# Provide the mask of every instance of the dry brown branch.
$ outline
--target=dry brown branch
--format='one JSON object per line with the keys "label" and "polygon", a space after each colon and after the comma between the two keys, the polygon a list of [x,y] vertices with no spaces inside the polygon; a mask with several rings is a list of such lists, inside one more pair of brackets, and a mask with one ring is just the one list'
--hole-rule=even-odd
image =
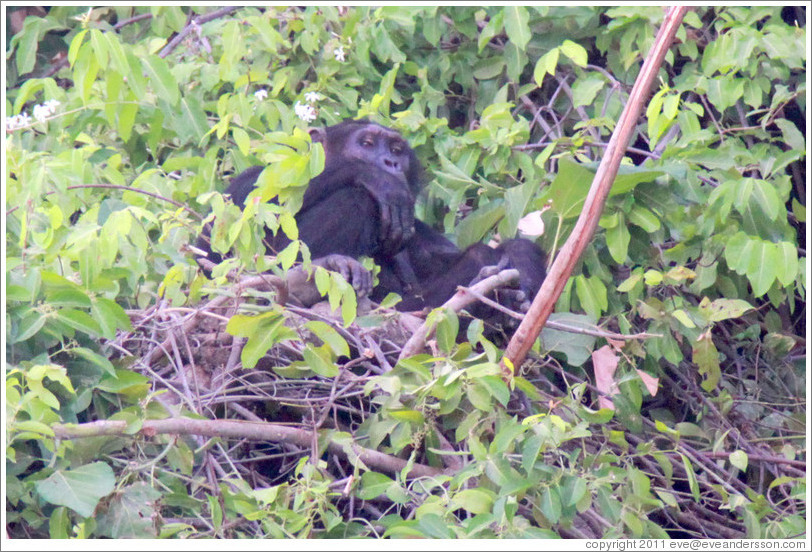
{"label": "dry brown branch", "polygon": [[177,48],[187,35],[203,24],[213,20],[230,14],[239,9],[238,5],[231,7],[224,7],[207,14],[195,18],[187,25],[159,52],[158,56],[164,58]]}
{"label": "dry brown branch", "polygon": [[643,107],[658,71],[688,8],[684,6],[675,6],[668,10],[651,51],[645,61],[606,149],[605,155],[599,166],[581,213],[569,237],[556,257],[526,316],[517,329],[506,348],[505,357],[509,362],[502,361],[502,370],[506,377],[512,377],[514,369],[520,366],[550,315],[575,265],[594,234],[601,213],[622,159],[635,129]]}
{"label": "dry brown branch", "polygon": [[[148,437],[159,434],[195,435],[213,438],[218,437],[229,439],[243,439],[251,441],[266,441],[292,444],[306,449],[312,446],[312,431],[272,423],[235,420],[197,420],[185,418],[169,418],[160,420],[145,420],[138,434]],[[102,436],[126,436],[127,421],[104,420],[80,424],[56,424],[52,426],[56,436],[61,439],[72,439]],[[407,465],[408,461],[351,443],[350,447],[360,460],[369,466],[394,474],[401,472]],[[414,463],[408,473],[410,478],[438,476],[444,474],[441,470],[421,464]],[[347,456],[344,445],[332,440],[327,444],[331,453]]]}

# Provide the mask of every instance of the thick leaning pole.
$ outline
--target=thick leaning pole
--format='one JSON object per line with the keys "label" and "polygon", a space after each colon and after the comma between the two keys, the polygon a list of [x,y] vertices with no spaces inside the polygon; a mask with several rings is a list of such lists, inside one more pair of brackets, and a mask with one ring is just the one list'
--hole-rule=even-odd
{"label": "thick leaning pole", "polygon": [[509,378],[524,361],[528,352],[546,322],[574,267],[593,235],[607,197],[652,85],[688,8],[684,6],[674,6],[667,11],[652,48],[644,63],[609,142],[590,189],[581,213],[572,232],[558,253],[530,308],[508,344],[501,365],[505,377]]}

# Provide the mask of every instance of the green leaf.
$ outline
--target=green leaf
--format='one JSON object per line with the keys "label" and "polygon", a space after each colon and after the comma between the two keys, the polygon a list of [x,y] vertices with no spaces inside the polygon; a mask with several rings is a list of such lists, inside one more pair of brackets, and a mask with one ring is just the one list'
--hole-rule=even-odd
{"label": "green leaf", "polygon": [[[548,326],[543,328],[540,336],[542,348],[546,351],[553,351],[565,354],[569,365],[576,366],[581,366],[590,358],[595,345],[596,337],[582,333],[574,333],[553,329]],[[562,313],[554,313],[550,315],[549,320],[579,329],[596,329],[596,319],[582,314]]]}
{"label": "green leaf", "polygon": [[44,325],[48,318],[40,312],[35,310],[30,310],[24,314],[17,327],[17,333],[12,342],[13,343],[24,341],[35,335]]}
{"label": "green leaf", "polygon": [[773,245],[775,251],[777,279],[785,287],[790,285],[795,279],[798,274],[799,268],[799,262],[797,250],[791,243],[785,242],[780,242]]}
{"label": "green leaf", "polygon": [[736,450],[730,454],[729,459],[731,464],[737,468],[742,471],[746,471],[748,464],[748,455],[744,451],[740,450]]}
{"label": "green leaf", "polygon": [[338,375],[339,369],[337,365],[320,349],[315,348],[310,344],[308,344],[302,352],[304,361],[308,367],[310,369],[317,374],[326,377],[334,377]]}
{"label": "green leaf", "polygon": [[373,500],[386,493],[390,486],[397,485],[396,482],[387,476],[376,472],[368,471],[362,474],[360,487],[356,493],[357,497],[363,500]]}
{"label": "green leaf", "polygon": [[101,499],[111,493],[115,487],[115,479],[113,471],[108,464],[100,461],[71,470],[57,470],[47,478],[35,483],[36,490],[43,499],[52,504],[69,507],[83,517],[87,518],[92,516],[95,509]]}
{"label": "green leaf", "polygon": [[628,248],[631,236],[625,221],[625,217],[619,212],[619,222],[606,230],[606,241],[610,254],[617,264],[625,264],[628,254]]}
{"label": "green leaf", "polygon": [[450,353],[456,344],[456,340],[459,330],[459,321],[455,311],[448,309],[441,309],[437,314],[436,336],[438,345],[443,352]]}
{"label": "green leaf", "polygon": [[485,206],[476,210],[461,221],[456,230],[457,242],[458,247],[464,249],[474,243],[481,241],[485,236],[497,223],[505,215],[505,209],[503,201],[492,201]]}
{"label": "green leaf", "polygon": [[67,308],[56,311],[56,318],[74,329],[82,332],[94,337],[101,335],[101,328],[98,323],[89,315],[83,311]]}
{"label": "green leaf", "polygon": [[607,289],[601,280],[596,276],[587,278],[582,275],[575,276],[575,288],[577,296],[581,306],[591,318],[598,319],[603,311],[608,307]]}
{"label": "green leaf", "polygon": [[687,475],[690,489],[693,497],[696,502],[700,502],[700,490],[696,474],[688,457],[681,453],[679,453],[681,457],[685,471]]}
{"label": "green leaf", "polygon": [[548,486],[543,490],[540,501],[539,507],[541,511],[550,523],[555,524],[560,520],[562,510],[561,499],[556,488]]}
{"label": "green leaf", "polygon": [[112,363],[106,358],[87,348],[81,347],[77,347],[71,350],[71,353],[99,367],[111,376],[116,376],[116,370]]}
{"label": "green leaf", "polygon": [[538,87],[541,87],[544,77],[548,74],[553,75],[557,66],[560,52],[560,48],[554,48],[540,57],[535,66],[533,76],[534,81]]}
{"label": "green leaf", "polygon": [[721,378],[721,372],[718,352],[709,334],[704,334],[693,344],[693,361],[697,366],[699,372],[703,379],[701,383],[701,387],[708,392],[715,390]]}
{"label": "green leaf", "polygon": [[588,60],[588,55],[586,49],[582,46],[570,40],[565,40],[560,47],[560,51],[569,58],[579,67],[586,67]]}
{"label": "green leaf", "polygon": [[101,335],[108,339],[113,339],[117,329],[132,331],[132,328],[130,320],[123,308],[112,300],[102,297],[94,298],[91,310],[101,330]]}
{"label": "green leaf", "polygon": [[69,532],[71,528],[70,517],[69,519],[67,507],[59,507],[54,509],[50,517],[48,525],[49,535],[50,539],[66,539],[70,536]]}
{"label": "green leaf", "polygon": [[702,313],[707,317],[709,321],[714,322],[740,317],[746,312],[754,308],[746,301],[738,299],[729,299],[723,298],[717,299],[711,302],[705,297],[700,303],[699,308]]}
{"label": "green leaf", "polygon": [[247,133],[242,129],[238,127],[231,127],[232,136],[240,151],[243,155],[247,156],[250,151],[250,139]]}
{"label": "green leaf", "polygon": [[149,77],[149,81],[157,97],[169,103],[170,107],[175,107],[178,103],[180,99],[180,95],[177,82],[170,72],[167,62],[156,55],[149,55],[142,58],[142,67]]}
{"label": "green leaf", "polygon": [[509,40],[519,48],[523,52],[532,35],[528,24],[529,20],[529,15],[527,9],[521,6],[511,6],[503,9],[504,15],[504,27]]}
{"label": "green leaf", "polygon": [[806,151],[805,144],[805,140],[803,135],[795,124],[783,118],[774,119],[774,122],[780,129],[782,131],[784,142],[789,145],[792,149],[800,151]]}
{"label": "green leaf", "polygon": [[577,79],[572,85],[573,107],[586,106],[593,103],[598,93],[605,87],[605,80],[599,76],[593,75],[585,75]]}
{"label": "green leaf", "polygon": [[492,492],[479,488],[467,489],[461,491],[452,497],[449,506],[449,510],[463,509],[474,514],[480,514],[489,513],[493,505],[494,499]]}
{"label": "green leaf", "polygon": [[425,418],[423,414],[417,410],[407,409],[394,409],[388,411],[389,415],[395,420],[419,424],[425,423]]}
{"label": "green leaf", "polygon": [[155,503],[162,497],[162,493],[145,482],[137,482],[116,493],[110,503],[107,509],[97,520],[101,535],[115,539],[134,538],[153,538],[157,536],[153,518],[158,515]]}
{"label": "green leaf", "polygon": [[330,347],[336,356],[341,356],[350,357],[350,352],[349,347],[345,339],[331,326],[325,322],[321,321],[310,321],[305,324],[305,327],[316,335],[319,339]]}
{"label": "green leaf", "polygon": [[456,536],[449,526],[439,515],[431,513],[433,514],[426,514],[420,517],[417,524],[417,527],[422,530],[426,537],[444,539],[454,539]]}
{"label": "green leaf", "polygon": [[483,376],[477,379],[478,384],[482,385],[492,397],[496,398],[503,406],[506,406],[510,398],[510,392],[504,380],[499,376],[489,375],[491,376]]}
{"label": "green leaf", "polygon": [[258,316],[236,315],[232,316],[225,328],[227,332],[235,336],[248,338],[241,354],[241,360],[245,368],[253,368],[272,346],[281,341],[292,337],[291,330],[283,326],[284,318],[281,314],[274,312],[268,312]]}
{"label": "green leaf", "polygon": [[[477,41],[478,53],[481,54],[483,50],[494,36],[498,34],[503,30],[504,22],[504,10],[496,12],[481,31]],[[436,44],[436,41],[431,42]]]}
{"label": "green leaf", "polygon": [[126,75],[130,73],[130,67],[125,53],[117,34],[112,32],[104,32],[104,37],[107,42],[107,47],[110,55],[111,67],[112,69],[122,75]]}

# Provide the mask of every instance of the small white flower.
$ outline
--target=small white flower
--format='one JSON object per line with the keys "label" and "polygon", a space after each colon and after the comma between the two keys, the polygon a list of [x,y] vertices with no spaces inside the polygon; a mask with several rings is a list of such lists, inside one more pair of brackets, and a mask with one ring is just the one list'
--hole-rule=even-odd
{"label": "small white flower", "polygon": [[48,100],[43,103],[43,107],[44,107],[48,110],[49,114],[52,114],[56,112],[56,108],[60,105],[60,101],[53,99],[49,100]]}
{"label": "small white flower", "polygon": [[304,94],[305,101],[312,104],[318,102],[321,98],[320,94],[318,92],[312,91]]}
{"label": "small white flower", "polygon": [[33,117],[38,121],[42,123],[46,122],[48,117],[51,113],[48,108],[43,105],[35,105],[33,109]]}
{"label": "small white flower", "polygon": [[268,94],[267,90],[263,89],[259,89],[261,90],[257,90],[254,94],[255,98],[259,101],[262,101],[267,98]]}
{"label": "small white flower", "polygon": [[317,117],[317,113],[315,108],[311,105],[303,104],[297,101],[294,107],[295,114],[302,120],[306,122],[310,122],[314,121]]}
{"label": "small white flower", "polygon": [[345,54],[343,46],[340,46],[334,50],[335,59],[338,61],[343,62],[345,61]]}
{"label": "small white flower", "polygon": [[31,124],[31,116],[25,113],[22,113],[15,116],[9,117],[6,118],[6,130],[10,132],[27,126]]}

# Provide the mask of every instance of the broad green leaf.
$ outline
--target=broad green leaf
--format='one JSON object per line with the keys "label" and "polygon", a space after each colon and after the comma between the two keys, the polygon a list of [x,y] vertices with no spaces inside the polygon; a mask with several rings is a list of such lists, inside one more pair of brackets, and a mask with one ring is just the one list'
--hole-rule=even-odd
{"label": "broad green leaf", "polygon": [[700,302],[699,309],[711,322],[716,322],[728,319],[737,318],[753,308],[751,304],[746,301],[738,299],[728,299],[724,298],[716,299],[712,302],[706,297]]}
{"label": "broad green leaf", "polygon": [[607,246],[612,257],[618,264],[625,264],[628,254],[628,248],[631,236],[624,218],[621,213],[619,223],[606,230],[606,238]]}
{"label": "broad green leaf", "polygon": [[599,76],[593,75],[585,75],[577,79],[572,85],[573,107],[586,106],[593,103],[597,95],[605,86],[605,80]]}
{"label": "broad green leaf", "polygon": [[[591,335],[562,331],[547,326],[542,329],[540,336],[542,350],[555,351],[565,354],[569,365],[576,366],[581,366],[590,358],[595,345],[596,337]],[[569,313],[554,313],[550,315],[549,320],[578,329],[596,329],[596,319],[586,315]]]}
{"label": "broad green leaf", "polygon": [[478,51],[481,54],[483,50],[494,36],[502,32],[504,24],[504,10],[500,10],[493,15],[480,33],[477,43]]}
{"label": "broad green leaf", "polygon": [[484,376],[477,379],[478,383],[488,390],[488,393],[495,398],[504,406],[506,406],[510,398],[510,392],[504,380],[499,376]]}
{"label": "broad green leaf", "polygon": [[553,75],[557,66],[560,52],[560,48],[554,48],[540,57],[535,66],[533,76],[534,81],[537,86],[541,87],[545,76],[548,74]]}
{"label": "broad green leaf", "polygon": [[13,340],[14,343],[24,341],[35,335],[44,325],[47,320],[47,316],[36,310],[30,310],[23,316],[18,324],[16,335]]}
{"label": "broad green leaf", "polygon": [[560,47],[560,51],[569,58],[579,67],[586,67],[588,60],[588,55],[586,49],[582,46],[570,40],[565,40]]}
{"label": "broad green leaf", "polygon": [[601,314],[608,306],[607,290],[602,281],[596,276],[587,278],[582,275],[575,276],[575,288],[577,296],[581,306],[589,316],[595,319],[599,318]]}
{"label": "broad green leaf", "polygon": [[457,242],[458,247],[464,249],[474,243],[481,241],[485,236],[497,223],[505,215],[505,209],[504,204],[500,201],[493,201],[485,206],[476,210],[461,221],[456,230]]}
{"label": "broad green leaf", "polygon": [[531,32],[528,24],[529,16],[527,9],[521,6],[511,6],[503,8],[504,18],[504,28],[509,40],[518,47],[519,50],[524,51],[527,44],[531,37]]}
{"label": "broad green leaf", "polygon": [[310,344],[308,344],[302,352],[304,361],[308,367],[317,374],[326,377],[335,377],[339,372],[338,366],[321,350],[315,348]]}
{"label": "broad green leaf", "polygon": [[736,450],[730,454],[729,459],[731,464],[737,468],[742,471],[746,471],[748,464],[748,454],[741,450]]}
{"label": "broad green leaf", "polygon": [[35,483],[36,491],[43,499],[52,504],[69,507],[81,516],[86,518],[91,517],[101,498],[107,496],[115,488],[115,479],[113,471],[108,464],[100,461],[71,470],[57,470],[47,478]]}
{"label": "broad green leaf", "polygon": [[416,526],[423,531],[424,535],[431,538],[444,539],[454,539],[456,536],[448,524],[441,517],[436,514],[427,514],[420,517]]}
{"label": "broad green leaf", "polygon": [[437,314],[437,318],[436,333],[437,343],[441,350],[447,353],[451,352],[456,344],[456,340],[459,330],[459,321],[456,313],[449,309],[442,309]]}
{"label": "broad green leaf", "polygon": [[383,474],[368,471],[362,474],[360,487],[356,493],[357,497],[363,500],[373,500],[386,493],[389,487],[396,484],[394,480]]}
{"label": "broad green leaf", "polygon": [[550,523],[557,524],[561,516],[562,507],[561,503],[561,499],[558,493],[558,488],[553,488],[549,486],[542,491],[539,507],[541,511]]}
{"label": "broad green leaf", "polygon": [[50,539],[66,539],[70,536],[69,532],[71,528],[71,524],[67,508],[60,506],[53,511],[50,517],[48,525],[49,535]]}
{"label": "broad green leaf", "polygon": [[153,538],[157,536],[153,519],[158,513],[155,502],[162,497],[162,493],[145,482],[137,482],[116,493],[110,503],[107,509],[98,519],[100,534],[114,539],[133,538]]}
{"label": "broad green leaf", "polygon": [[117,34],[110,32],[104,32],[104,37],[107,42],[107,46],[110,56],[111,68],[122,75],[126,75],[130,73],[130,67],[125,53]]}
{"label": "broad green leaf", "polygon": [[149,77],[151,86],[157,97],[169,103],[170,107],[175,107],[178,103],[180,99],[180,94],[177,82],[170,71],[167,62],[156,55],[149,55],[142,58],[142,67]]}
{"label": "broad green leaf", "polygon": [[492,493],[486,490],[478,488],[472,489],[465,489],[453,496],[449,505],[449,509],[454,510],[459,509],[463,509],[474,514],[482,514],[490,512],[493,505],[494,499]]}
{"label": "broad green leaf", "polygon": [[321,321],[310,321],[305,324],[305,327],[316,335],[320,339],[331,348],[335,355],[349,357],[350,353],[349,347],[345,339],[331,326],[325,322]]}
{"label": "broad green leaf", "polygon": [[291,330],[283,326],[284,318],[281,314],[274,312],[268,312],[257,316],[237,315],[232,316],[225,328],[227,332],[235,336],[248,338],[241,354],[241,359],[244,368],[253,368],[272,346],[281,341],[292,338]]}
{"label": "broad green leaf", "polygon": [[110,375],[114,377],[116,376],[116,370],[112,363],[105,357],[85,347],[77,347],[71,350],[71,353],[83,359],[100,368]]}
{"label": "broad green leaf", "polygon": [[716,389],[721,378],[721,371],[719,361],[719,354],[709,334],[705,334],[696,341],[693,346],[693,362],[697,365],[698,371],[702,378],[701,386],[705,390],[710,392]]}
{"label": "broad green leaf", "polygon": [[122,307],[113,301],[103,297],[96,297],[93,301],[91,310],[101,329],[102,336],[108,339],[114,339],[117,328],[130,331],[133,329],[129,318]]}
{"label": "broad green leaf", "polygon": [[773,122],[779,127],[782,132],[785,143],[789,145],[792,149],[800,151],[805,151],[805,140],[803,135],[795,124],[783,118],[776,118]]}
{"label": "broad green leaf", "polygon": [[795,279],[798,274],[799,266],[799,262],[797,250],[791,243],[785,242],[780,242],[773,245],[775,252],[777,277],[780,283],[785,287],[790,285]]}
{"label": "broad green leaf", "polygon": [[96,320],[95,320],[86,312],[75,309],[66,308],[56,311],[56,318],[74,329],[85,333],[93,337],[101,336],[101,328]]}

